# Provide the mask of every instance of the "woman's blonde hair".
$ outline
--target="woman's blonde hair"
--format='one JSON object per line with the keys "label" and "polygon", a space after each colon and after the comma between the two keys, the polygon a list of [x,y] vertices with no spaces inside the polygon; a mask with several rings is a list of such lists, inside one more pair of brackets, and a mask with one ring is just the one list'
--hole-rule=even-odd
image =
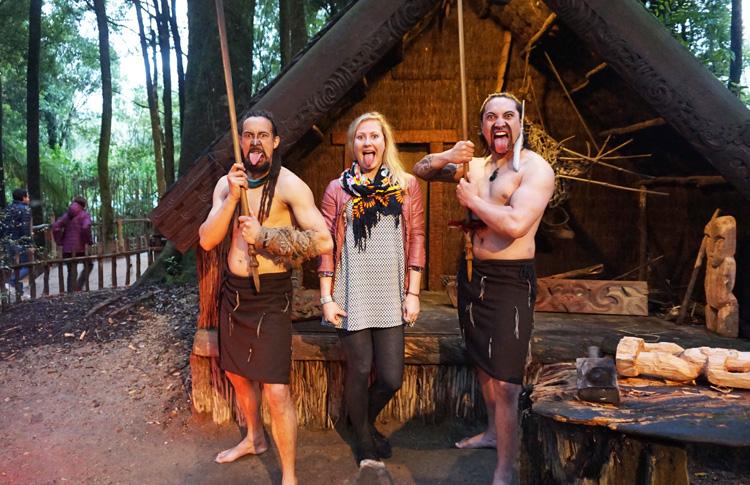
{"label": "woman's blonde hair", "polygon": [[367,112],[353,120],[348,129],[347,135],[346,152],[347,160],[353,160],[356,158],[354,154],[354,140],[357,129],[362,122],[370,120],[375,120],[379,122],[382,130],[385,142],[385,149],[382,162],[390,171],[392,179],[400,185],[402,189],[406,190],[408,186],[409,175],[404,168],[397,148],[393,129],[382,114],[378,112]]}

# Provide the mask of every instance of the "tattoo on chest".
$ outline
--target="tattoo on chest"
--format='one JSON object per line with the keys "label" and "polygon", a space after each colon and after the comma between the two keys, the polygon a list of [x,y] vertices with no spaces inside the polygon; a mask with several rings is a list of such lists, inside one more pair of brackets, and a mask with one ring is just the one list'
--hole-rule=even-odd
{"label": "tattoo on chest", "polygon": [[489,177],[489,181],[492,182],[495,180],[498,174],[499,167],[498,167],[494,169]]}

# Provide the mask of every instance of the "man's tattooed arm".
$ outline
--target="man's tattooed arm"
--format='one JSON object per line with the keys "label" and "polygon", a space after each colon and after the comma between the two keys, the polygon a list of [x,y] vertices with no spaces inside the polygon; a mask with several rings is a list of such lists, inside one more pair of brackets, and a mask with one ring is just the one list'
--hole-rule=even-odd
{"label": "man's tattooed arm", "polygon": [[455,182],[461,177],[457,175],[460,167],[453,163],[448,163],[441,167],[439,163],[434,158],[434,154],[428,154],[413,166],[413,175],[427,181],[432,181]]}

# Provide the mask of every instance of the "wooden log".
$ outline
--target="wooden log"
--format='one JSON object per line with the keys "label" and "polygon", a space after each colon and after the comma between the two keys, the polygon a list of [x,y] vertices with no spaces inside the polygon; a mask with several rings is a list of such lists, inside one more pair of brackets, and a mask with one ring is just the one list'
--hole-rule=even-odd
{"label": "wooden log", "polygon": [[632,337],[623,337],[617,347],[616,364],[617,370],[620,375],[628,377],[636,377],[642,375],[661,378],[679,382],[687,382],[695,380],[701,374],[702,366],[678,356],[685,350],[676,344],[660,345],[646,344],[643,339]]}
{"label": "wooden log", "polygon": [[635,315],[648,316],[648,290],[647,283],[642,281],[581,280],[573,280],[540,278],[537,283],[538,287],[535,310],[541,312],[560,312],[606,314]]}
{"label": "wooden log", "polygon": [[655,118],[632,124],[627,126],[605,130],[599,133],[599,136],[603,137],[621,135],[637,132],[648,128],[665,125],[666,121],[660,117]]}
{"label": "wooden log", "polygon": [[[500,58],[498,64],[498,70],[497,74],[495,92],[502,92],[505,82],[505,77],[510,56],[510,50],[512,38],[512,33],[506,29],[503,33]],[[431,150],[431,153],[436,153]]]}
{"label": "wooden log", "polygon": [[538,484],[594,484],[689,485],[689,478],[686,452],[684,446],[635,437],[598,427],[557,422],[550,418],[533,413],[523,423],[521,462],[521,483]]}
{"label": "wooden log", "polygon": [[731,351],[725,354],[717,352],[708,356],[706,371],[706,377],[712,384],[720,386],[745,389],[750,389],[750,352],[740,353],[735,351]]}

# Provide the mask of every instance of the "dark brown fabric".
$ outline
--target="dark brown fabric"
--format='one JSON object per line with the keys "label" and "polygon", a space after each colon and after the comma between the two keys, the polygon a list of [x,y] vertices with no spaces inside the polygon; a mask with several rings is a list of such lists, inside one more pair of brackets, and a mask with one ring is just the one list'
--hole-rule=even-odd
{"label": "dark brown fabric", "polygon": [[474,259],[472,281],[466,280],[466,263],[461,263],[458,278],[458,312],[462,333],[469,356],[475,364],[493,378],[516,384],[523,384],[524,372],[529,350],[529,343],[533,327],[533,320],[536,291],[536,279],[533,260],[480,260]]}
{"label": "dark brown fabric", "polygon": [[220,319],[219,328],[220,364],[222,369],[258,382],[288,384],[290,379],[291,357],[291,317],[292,293],[291,272],[260,274],[261,293],[256,292],[251,278],[228,274],[225,278],[220,295]]}

